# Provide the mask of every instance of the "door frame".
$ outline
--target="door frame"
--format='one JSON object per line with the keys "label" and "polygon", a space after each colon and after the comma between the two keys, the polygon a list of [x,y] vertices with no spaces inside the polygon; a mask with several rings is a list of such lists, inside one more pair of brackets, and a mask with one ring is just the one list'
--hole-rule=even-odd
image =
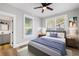
{"label": "door frame", "polygon": [[11,33],[12,36],[11,37],[10,44],[13,48],[15,44],[16,34],[15,36],[16,32],[16,26],[15,28],[16,24],[16,20],[15,22],[16,18],[16,14],[15,16],[14,14],[3,11],[0,11],[0,14],[5,15],[12,17],[13,17],[12,22],[13,20],[13,28],[12,26],[13,33]]}

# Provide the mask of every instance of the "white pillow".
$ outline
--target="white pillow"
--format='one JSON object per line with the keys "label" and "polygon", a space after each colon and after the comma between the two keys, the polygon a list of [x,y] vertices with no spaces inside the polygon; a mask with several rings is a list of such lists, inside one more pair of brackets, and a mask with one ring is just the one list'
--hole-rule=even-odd
{"label": "white pillow", "polygon": [[50,32],[48,32],[47,31],[46,36],[50,36]]}
{"label": "white pillow", "polygon": [[59,33],[56,35],[60,38],[65,38],[65,34],[63,33]]}

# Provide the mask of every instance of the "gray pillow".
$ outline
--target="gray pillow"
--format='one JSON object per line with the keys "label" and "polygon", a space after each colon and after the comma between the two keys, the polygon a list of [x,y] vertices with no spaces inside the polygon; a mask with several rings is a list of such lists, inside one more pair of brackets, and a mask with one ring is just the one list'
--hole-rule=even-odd
{"label": "gray pillow", "polygon": [[55,32],[50,32],[50,37],[57,37],[57,33],[56,32],[54,33]]}

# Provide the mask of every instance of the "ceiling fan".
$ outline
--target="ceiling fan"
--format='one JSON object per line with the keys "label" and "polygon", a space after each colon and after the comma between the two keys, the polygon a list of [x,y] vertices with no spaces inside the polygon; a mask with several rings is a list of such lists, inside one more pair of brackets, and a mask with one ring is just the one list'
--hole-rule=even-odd
{"label": "ceiling fan", "polygon": [[47,7],[53,3],[42,3],[41,2],[42,6],[36,7],[34,9],[42,8],[42,13],[46,10],[44,9],[48,9],[52,11],[53,9],[49,7]]}

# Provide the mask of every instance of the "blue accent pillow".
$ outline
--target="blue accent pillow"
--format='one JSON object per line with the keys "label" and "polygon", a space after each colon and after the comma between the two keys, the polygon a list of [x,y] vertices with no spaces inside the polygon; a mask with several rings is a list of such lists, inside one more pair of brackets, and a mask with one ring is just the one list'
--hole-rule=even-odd
{"label": "blue accent pillow", "polygon": [[57,33],[56,32],[54,33],[55,32],[50,32],[50,37],[57,37]]}

